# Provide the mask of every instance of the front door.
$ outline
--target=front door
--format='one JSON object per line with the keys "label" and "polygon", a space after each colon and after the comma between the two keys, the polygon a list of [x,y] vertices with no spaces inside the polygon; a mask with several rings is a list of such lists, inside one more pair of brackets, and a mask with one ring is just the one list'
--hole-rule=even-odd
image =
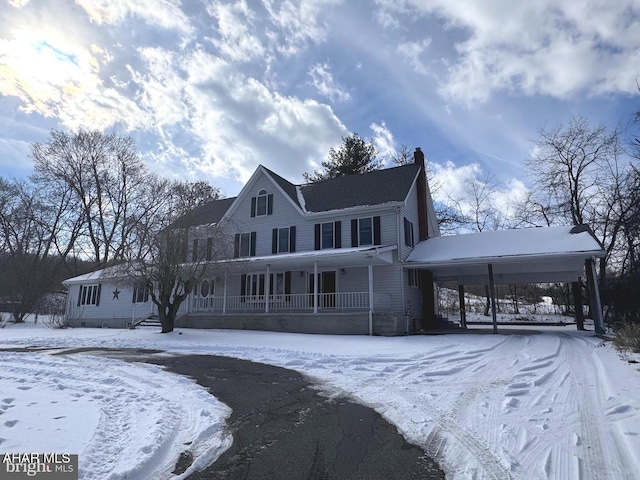
{"label": "front door", "polygon": [[[324,271],[318,273],[319,279],[318,291],[319,295],[319,302],[318,304],[319,308],[336,308],[336,271]],[[314,306],[313,305],[314,281],[314,275],[310,272],[309,279],[310,307]]]}

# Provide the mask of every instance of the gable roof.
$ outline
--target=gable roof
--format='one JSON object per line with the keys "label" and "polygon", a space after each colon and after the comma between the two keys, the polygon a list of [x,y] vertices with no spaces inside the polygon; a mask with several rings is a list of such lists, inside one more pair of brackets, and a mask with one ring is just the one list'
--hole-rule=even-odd
{"label": "gable roof", "polygon": [[170,227],[176,227],[185,228],[202,225],[218,223],[223,217],[237,197],[231,197],[229,198],[214,200],[199,205],[172,223]]}
{"label": "gable roof", "polygon": [[276,182],[285,193],[291,200],[295,204],[303,211],[302,205],[300,203],[297,193],[297,186],[288,181],[271,170],[265,167],[263,167],[267,174],[272,177],[272,180]]}
{"label": "gable roof", "polygon": [[[325,212],[361,206],[372,206],[405,201],[421,167],[415,163],[361,174],[348,175],[301,185],[295,185],[261,164],[245,187],[256,178],[259,171],[263,171],[282,191],[291,202],[303,213]],[[179,223],[181,228],[207,224],[218,223],[226,214],[232,214],[234,203],[242,197],[242,192],[239,196],[208,202],[198,206],[175,222],[174,227]]]}
{"label": "gable roof", "polygon": [[359,206],[367,206],[380,205],[392,202],[404,202],[420,169],[418,164],[409,164],[401,166],[365,173],[342,176],[300,186],[301,191],[307,212],[323,212]]}

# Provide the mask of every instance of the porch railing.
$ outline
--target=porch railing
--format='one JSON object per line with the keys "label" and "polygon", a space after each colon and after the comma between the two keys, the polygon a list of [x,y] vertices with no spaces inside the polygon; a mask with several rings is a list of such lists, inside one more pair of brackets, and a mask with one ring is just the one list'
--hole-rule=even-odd
{"label": "porch railing", "polygon": [[[227,296],[226,300],[222,297],[190,297],[190,312],[195,313],[241,313],[264,313],[266,309],[266,298],[263,294],[254,296]],[[326,312],[335,311],[339,312],[346,311],[365,311],[369,309],[369,292],[342,292],[338,293],[318,293],[318,311]],[[269,296],[269,312],[314,312],[314,294],[308,294],[286,294]]]}

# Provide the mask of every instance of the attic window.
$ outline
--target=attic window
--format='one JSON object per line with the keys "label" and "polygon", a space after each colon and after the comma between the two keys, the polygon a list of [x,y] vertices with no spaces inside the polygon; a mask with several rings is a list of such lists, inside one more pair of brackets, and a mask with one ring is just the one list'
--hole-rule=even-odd
{"label": "attic window", "polygon": [[252,217],[269,215],[273,213],[273,194],[268,194],[265,189],[261,189],[256,197],[252,197],[251,202],[251,215]]}

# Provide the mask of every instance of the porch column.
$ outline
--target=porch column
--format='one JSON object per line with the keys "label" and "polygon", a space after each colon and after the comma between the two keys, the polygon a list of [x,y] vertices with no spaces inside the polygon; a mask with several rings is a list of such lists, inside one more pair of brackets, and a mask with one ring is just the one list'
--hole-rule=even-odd
{"label": "porch column", "polygon": [[578,330],[584,330],[584,317],[582,297],[581,282],[579,281],[577,282],[572,282],[571,286],[572,290],[574,305],[576,325]]}
{"label": "porch column", "polygon": [[265,313],[269,313],[269,307],[270,285],[270,264],[267,264],[266,267],[265,289]]}
{"label": "porch column", "polygon": [[226,312],[227,290],[227,286],[228,278],[227,271],[225,268],[224,275],[224,281],[223,294],[223,298],[222,313],[225,314]]}
{"label": "porch column", "polygon": [[592,313],[594,324],[596,334],[604,334],[605,332],[598,284],[595,263],[595,258],[588,259],[585,264],[588,283],[590,288],[591,297]]}
{"label": "porch column", "polygon": [[489,282],[489,286],[491,305],[492,315],[493,329],[493,333],[497,335],[497,319],[496,310],[495,289],[492,264],[488,264]]}
{"label": "porch column", "polygon": [[465,295],[464,286],[465,285],[459,285],[458,287],[459,299],[459,304],[461,327],[463,328],[467,328],[466,321]]}
{"label": "porch column", "polygon": [[369,335],[373,335],[373,313],[374,309],[373,296],[373,267],[370,259],[368,266],[368,277],[369,299]]}
{"label": "porch column", "polygon": [[318,263],[316,259],[314,262],[314,274],[313,272],[314,278],[314,308],[313,313],[316,314],[318,313]]}

